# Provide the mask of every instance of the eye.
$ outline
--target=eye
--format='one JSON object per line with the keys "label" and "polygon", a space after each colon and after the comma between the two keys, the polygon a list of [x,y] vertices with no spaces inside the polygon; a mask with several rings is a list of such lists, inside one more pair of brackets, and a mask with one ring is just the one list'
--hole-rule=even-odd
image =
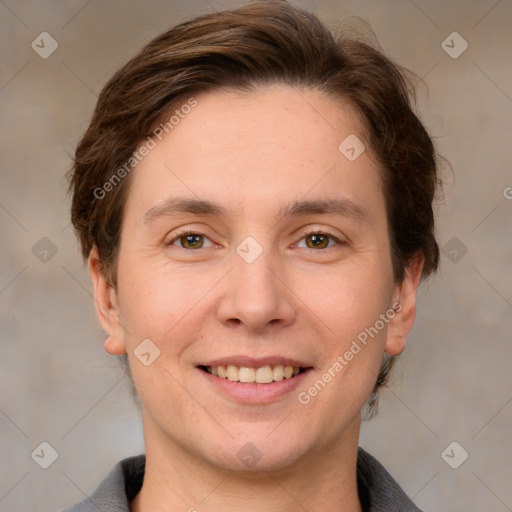
{"label": "eye", "polygon": [[[210,240],[207,236],[201,233],[190,230],[189,230],[176,234],[166,245],[175,245],[179,243],[179,247],[183,249],[200,249],[205,247],[205,240]],[[333,235],[325,232],[317,231],[311,231],[303,236],[301,240],[306,240],[306,248],[311,249],[325,249],[337,244],[338,245],[344,245],[342,241]],[[331,240],[335,242],[335,244],[330,244]],[[297,247],[301,247],[298,243]]]}
{"label": "eye", "polygon": [[306,248],[313,249],[324,249],[330,247],[329,244],[330,240],[333,240],[339,245],[344,243],[332,234],[319,231],[312,231],[304,235],[305,236],[300,240],[306,240]]}
{"label": "eye", "polygon": [[175,245],[176,241],[182,244],[180,248],[187,249],[199,249],[204,247],[204,240],[210,240],[203,234],[199,233],[188,230],[189,231],[182,232],[178,234],[171,240],[166,245]]}

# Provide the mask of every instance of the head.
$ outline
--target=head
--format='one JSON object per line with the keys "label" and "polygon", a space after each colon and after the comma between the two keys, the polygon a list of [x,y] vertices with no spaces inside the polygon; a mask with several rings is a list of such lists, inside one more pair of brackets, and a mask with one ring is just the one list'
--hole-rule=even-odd
{"label": "head", "polygon": [[[401,353],[414,320],[418,284],[437,269],[439,257],[432,206],[437,184],[434,144],[413,109],[414,92],[407,73],[367,43],[331,33],[314,15],[281,1],[265,1],[192,19],[157,37],[113,76],[101,92],[89,127],[78,145],[70,177],[73,222],[92,275],[99,320],[107,334],[106,350],[128,360],[145,416],[145,428],[190,450],[193,444],[208,460],[224,455],[219,444],[232,436],[242,445],[249,439],[272,455],[274,468],[316,447],[327,447],[341,431],[353,429],[364,405],[373,412],[379,388],[385,384],[395,356]],[[231,401],[213,391],[201,367],[234,354],[292,358],[308,367],[291,402],[290,397],[260,405]],[[137,357],[138,346],[143,346],[153,362],[146,366]],[[291,415],[272,436],[264,437],[283,417],[283,406]],[[202,436],[206,430],[220,443],[206,446]],[[225,423],[206,412],[205,404],[220,412]]]}

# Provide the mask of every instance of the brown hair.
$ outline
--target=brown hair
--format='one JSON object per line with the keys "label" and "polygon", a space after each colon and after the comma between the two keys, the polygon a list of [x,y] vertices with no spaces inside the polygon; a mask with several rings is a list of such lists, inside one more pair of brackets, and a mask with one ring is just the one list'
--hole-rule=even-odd
{"label": "brown hair", "polygon": [[[73,168],[68,172],[72,194],[71,219],[81,243],[83,257],[87,258],[93,245],[97,246],[105,277],[116,287],[116,268],[124,206],[129,188],[129,169],[126,165],[134,156],[134,151],[173,110],[196,94],[221,88],[249,92],[258,86],[279,83],[317,90],[333,98],[344,99],[359,112],[365,133],[365,144],[380,166],[388,220],[391,255],[395,282],[402,282],[410,258],[420,249],[426,257],[421,278],[426,278],[438,268],[439,248],[435,238],[432,204],[438,184],[436,160],[433,142],[412,108],[415,97],[412,74],[396,64],[367,42],[333,33],[314,15],[283,0],[255,1],[234,9],[203,15],[181,23],[149,42],[140,52],[113,75],[101,92],[90,125],[77,146]],[[385,384],[394,359],[386,356],[368,405],[371,413],[376,403],[377,389]]]}

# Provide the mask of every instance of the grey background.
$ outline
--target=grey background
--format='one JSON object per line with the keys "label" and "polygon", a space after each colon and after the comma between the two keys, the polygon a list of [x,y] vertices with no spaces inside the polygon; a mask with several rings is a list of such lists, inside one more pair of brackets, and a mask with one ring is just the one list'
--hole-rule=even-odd
{"label": "grey background", "polygon": [[[237,1],[77,1],[47,2],[0,0],[0,110],[1,114],[0,273],[0,511],[55,511],[88,495],[118,460],[143,451],[141,423],[116,359],[103,352],[104,335],[95,318],[90,281],[69,222],[64,174],[77,141],[87,125],[99,90],[112,73],[150,39],[184,18],[237,5]],[[421,289],[417,320],[406,351],[395,373],[394,386],[382,395],[379,417],[363,425],[361,444],[376,456],[424,511],[465,510],[496,512],[512,510],[512,442],[511,311],[512,306],[511,237],[512,191],[510,135],[512,126],[512,1],[458,1],[346,1],[293,2],[317,13],[332,29],[349,16],[359,15],[371,25],[386,53],[424,78],[430,93],[420,88],[419,107],[423,118],[455,173],[445,170],[446,194],[437,206],[438,240],[444,248],[440,273]],[[30,45],[43,30],[51,34],[60,46],[48,59],[42,59]],[[45,471],[30,456],[43,440],[49,442],[59,454],[57,460]],[[452,441],[457,441],[470,455],[458,469],[452,469],[440,455]],[[468,50],[453,60],[440,45],[455,30],[469,43]],[[46,236],[58,251],[45,262],[38,259],[31,248]],[[450,460],[458,460],[461,452],[458,447]]]}

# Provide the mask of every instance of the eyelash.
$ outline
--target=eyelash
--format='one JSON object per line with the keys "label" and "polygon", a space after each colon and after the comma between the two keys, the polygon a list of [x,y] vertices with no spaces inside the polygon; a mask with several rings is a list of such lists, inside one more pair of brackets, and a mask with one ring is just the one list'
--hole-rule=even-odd
{"label": "eyelash", "polygon": [[[311,230],[310,232],[304,233],[300,239],[300,241],[309,236],[314,235],[320,235],[325,236],[335,241],[339,245],[345,245],[346,243],[338,238],[332,234],[327,232],[316,230]],[[204,233],[197,232],[190,230],[186,230],[175,235],[166,245],[173,246],[176,241],[185,236],[197,235],[209,239]],[[178,247],[181,249],[191,251],[198,250],[196,249],[187,249],[183,247]],[[315,251],[317,249],[305,247],[308,249]],[[328,247],[321,249],[324,250],[332,247]],[[202,247],[198,249],[202,249]]]}

